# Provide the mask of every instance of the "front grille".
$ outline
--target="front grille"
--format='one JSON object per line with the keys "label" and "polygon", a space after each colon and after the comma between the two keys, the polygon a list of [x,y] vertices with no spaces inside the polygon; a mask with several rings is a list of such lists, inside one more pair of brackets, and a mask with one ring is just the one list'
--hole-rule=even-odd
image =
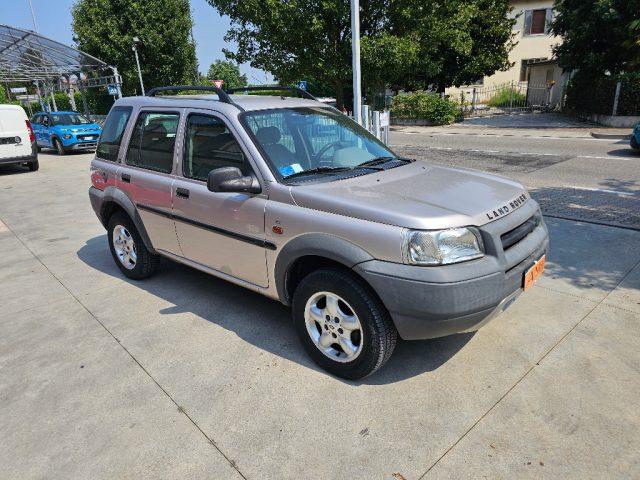
{"label": "front grille", "polygon": [[501,241],[503,250],[506,250],[513,246],[522,240],[534,230],[540,223],[540,214],[537,213],[515,228],[501,235]]}

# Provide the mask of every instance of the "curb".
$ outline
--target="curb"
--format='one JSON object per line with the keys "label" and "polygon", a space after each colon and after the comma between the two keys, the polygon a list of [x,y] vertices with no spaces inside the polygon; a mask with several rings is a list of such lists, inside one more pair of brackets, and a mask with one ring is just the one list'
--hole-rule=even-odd
{"label": "curb", "polygon": [[615,134],[590,132],[590,133],[593,138],[600,139],[609,139],[628,140],[631,138],[631,134]]}

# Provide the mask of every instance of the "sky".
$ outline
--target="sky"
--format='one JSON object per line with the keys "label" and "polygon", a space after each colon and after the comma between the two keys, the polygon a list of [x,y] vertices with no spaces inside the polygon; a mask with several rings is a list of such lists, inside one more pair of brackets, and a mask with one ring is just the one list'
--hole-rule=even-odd
{"label": "sky", "polygon": [[[223,48],[229,48],[233,49],[233,45],[226,44],[223,38],[230,25],[229,18],[220,16],[216,9],[211,6],[204,0],[190,0],[194,23],[194,36],[196,44],[196,52],[200,71],[205,73],[211,63],[217,59],[224,59]],[[76,0],[32,0],[35,13],[38,32],[57,41],[73,46],[73,39],[71,9]],[[3,8],[0,17],[0,23],[29,30],[34,30],[28,0],[11,0],[12,8]],[[270,75],[246,65],[240,65],[241,72],[247,75],[249,83],[271,83],[274,78]]]}

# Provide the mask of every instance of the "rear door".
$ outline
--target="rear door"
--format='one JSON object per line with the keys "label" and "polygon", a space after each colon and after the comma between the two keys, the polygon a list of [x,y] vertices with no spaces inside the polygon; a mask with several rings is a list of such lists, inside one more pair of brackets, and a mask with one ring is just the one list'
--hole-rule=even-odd
{"label": "rear door", "polygon": [[172,189],[175,177],[174,172],[174,161],[176,137],[181,111],[177,109],[148,110],[144,109],[139,111],[131,132],[123,163],[118,171],[116,185],[125,192],[136,206],[155,249],[178,255],[182,254],[177,239],[172,213]]}
{"label": "rear door", "polygon": [[179,159],[180,167],[175,183],[174,198],[174,217],[180,245],[186,258],[226,274],[263,287],[268,286],[264,215],[267,198],[265,194],[210,192],[205,182],[211,169],[226,167],[238,167],[245,176],[254,173],[247,152],[238,141],[234,131],[223,118],[207,110],[190,110],[187,115],[183,137],[184,145]]}
{"label": "rear door", "polygon": [[0,158],[10,158],[28,156],[32,153],[29,135],[26,124],[27,117],[22,108],[17,108],[10,105],[5,107],[0,107]]}
{"label": "rear door", "polygon": [[49,147],[53,145],[51,139],[51,130],[53,126],[51,122],[51,118],[49,114],[44,114],[41,116],[40,133],[40,138],[41,146]]}

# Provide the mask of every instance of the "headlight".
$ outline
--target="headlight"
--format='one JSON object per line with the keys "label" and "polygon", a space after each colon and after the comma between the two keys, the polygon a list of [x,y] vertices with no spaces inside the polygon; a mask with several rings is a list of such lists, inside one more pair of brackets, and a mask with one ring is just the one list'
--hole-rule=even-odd
{"label": "headlight", "polygon": [[72,135],[70,134],[63,134],[62,137],[64,139],[68,139],[72,138]]}
{"label": "headlight", "polygon": [[471,227],[434,231],[418,231],[410,230],[406,232],[403,247],[403,254],[406,263],[418,265],[443,265],[461,262],[484,256],[484,248],[479,231]]}

